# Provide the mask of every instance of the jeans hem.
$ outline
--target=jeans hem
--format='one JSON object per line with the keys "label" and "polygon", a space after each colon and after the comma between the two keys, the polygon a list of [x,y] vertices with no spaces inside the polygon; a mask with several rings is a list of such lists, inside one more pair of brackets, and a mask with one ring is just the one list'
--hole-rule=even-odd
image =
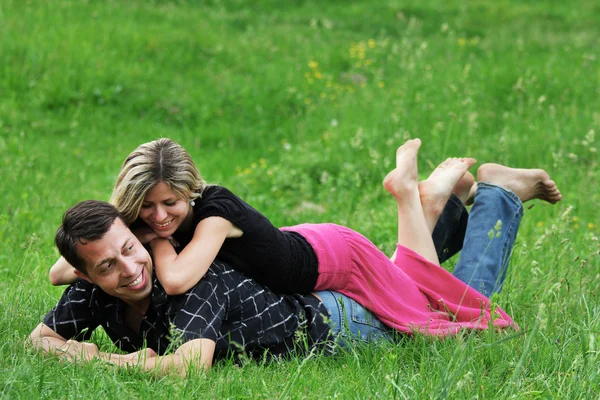
{"label": "jeans hem", "polygon": [[523,203],[517,195],[511,190],[495,184],[486,182],[478,182],[477,185],[478,185],[478,189],[481,187],[497,188],[498,189],[505,193],[512,201],[522,213],[523,205]]}

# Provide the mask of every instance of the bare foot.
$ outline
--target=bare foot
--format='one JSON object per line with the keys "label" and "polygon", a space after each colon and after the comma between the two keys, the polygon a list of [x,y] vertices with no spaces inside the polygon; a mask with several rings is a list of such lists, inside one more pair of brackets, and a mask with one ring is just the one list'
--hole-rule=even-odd
{"label": "bare foot", "polygon": [[417,160],[417,154],[421,144],[420,139],[413,139],[406,142],[396,150],[396,168],[387,174],[383,182],[384,188],[396,198],[397,202],[403,202],[405,196],[413,192],[417,194],[418,177]]}
{"label": "bare foot", "polygon": [[478,169],[477,176],[479,182],[485,182],[494,184],[510,190],[514,193],[524,202],[534,199],[539,199],[554,204],[561,200],[562,196],[554,181],[551,180],[547,172],[541,169],[520,169],[503,166],[498,164],[489,163],[483,165]]}
{"label": "bare foot", "polygon": [[[432,232],[451,194],[470,167],[477,161],[472,158],[449,158],[439,165],[426,180],[419,183],[419,192],[421,203],[427,224],[431,232]],[[465,191],[467,195],[470,191],[470,187]]]}
{"label": "bare foot", "polygon": [[467,171],[459,181],[456,185],[452,192],[456,196],[457,196],[462,203],[466,205],[470,205],[473,203],[476,186],[476,183],[473,175],[468,171]]}

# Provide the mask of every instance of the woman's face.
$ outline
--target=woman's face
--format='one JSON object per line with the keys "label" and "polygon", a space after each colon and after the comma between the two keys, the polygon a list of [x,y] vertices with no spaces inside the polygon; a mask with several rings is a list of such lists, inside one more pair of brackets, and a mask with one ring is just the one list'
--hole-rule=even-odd
{"label": "woman's face", "polygon": [[166,183],[161,181],[148,191],[145,197],[140,210],[139,217],[161,237],[167,237],[173,235],[192,213],[192,209],[188,199],[183,199],[173,192]]}

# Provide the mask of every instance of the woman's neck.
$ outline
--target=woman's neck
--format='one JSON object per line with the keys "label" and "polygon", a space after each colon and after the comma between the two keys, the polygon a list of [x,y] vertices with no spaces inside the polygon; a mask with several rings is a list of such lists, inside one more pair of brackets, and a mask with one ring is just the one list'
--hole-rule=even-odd
{"label": "woman's neck", "polygon": [[194,211],[192,206],[190,205],[188,213],[185,218],[183,222],[178,229],[181,233],[185,233],[190,232],[193,228],[193,223]]}

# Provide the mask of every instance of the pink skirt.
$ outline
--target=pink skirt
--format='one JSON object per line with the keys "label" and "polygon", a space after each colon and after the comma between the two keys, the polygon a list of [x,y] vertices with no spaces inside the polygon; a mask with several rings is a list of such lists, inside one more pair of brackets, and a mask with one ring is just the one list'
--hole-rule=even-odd
{"label": "pink skirt", "polygon": [[360,234],[347,228],[333,224],[304,224],[285,228],[297,232],[307,239],[314,249],[318,260],[319,274],[315,291],[330,290],[339,292],[355,300],[368,309],[385,324],[405,333],[419,332],[427,335],[440,336],[452,335],[464,329],[484,330],[492,326],[499,328],[511,327],[518,329],[511,317],[498,307],[491,311],[489,299],[461,281],[444,269],[428,261],[410,249],[398,245],[396,258],[393,262],[371,242]]}

